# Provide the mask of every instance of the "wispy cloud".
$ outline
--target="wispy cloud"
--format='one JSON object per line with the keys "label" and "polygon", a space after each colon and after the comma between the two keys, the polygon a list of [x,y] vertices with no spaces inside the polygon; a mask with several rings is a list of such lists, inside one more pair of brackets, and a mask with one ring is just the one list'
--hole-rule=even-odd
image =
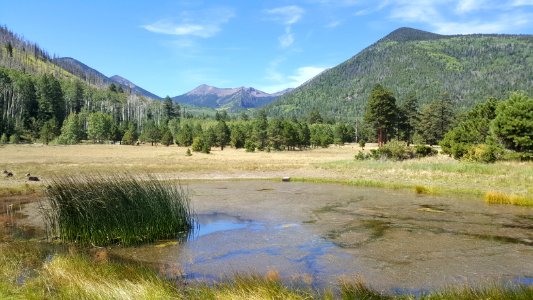
{"label": "wispy cloud", "polygon": [[335,20],[330,22],[324,27],[329,28],[335,28],[339,26],[342,22],[339,20]]}
{"label": "wispy cloud", "polygon": [[[424,24],[432,31],[443,34],[495,33],[514,32],[518,29],[530,26],[533,22],[533,14],[523,9],[527,6],[533,6],[533,0],[507,0],[503,1],[489,0],[435,0],[431,1],[423,0],[383,0],[377,5],[369,1],[359,10],[354,14],[359,15],[366,15],[381,11],[386,11],[390,19],[401,21],[404,24]],[[483,10],[483,16],[479,12]]]}
{"label": "wispy cloud", "polygon": [[203,11],[189,12],[184,12],[179,16],[177,21],[166,19],[157,21],[153,23],[141,26],[147,30],[156,33],[166,34],[180,36],[191,36],[204,38],[208,38],[213,36],[220,32],[222,25],[226,23],[236,15],[232,9],[222,8],[218,8],[216,9],[210,9]]}
{"label": "wispy cloud", "polygon": [[265,12],[269,19],[280,23],[285,25],[285,33],[278,38],[280,47],[283,48],[288,48],[293,44],[295,40],[294,35],[292,31],[292,25],[296,24],[303,16],[305,10],[298,6],[293,5],[291,6],[286,6],[265,10]]}
{"label": "wispy cloud", "polygon": [[293,6],[287,6],[270,9],[265,11],[269,16],[270,14],[271,19],[278,21],[286,25],[291,25],[297,23],[302,17],[305,11],[300,6],[291,5]]}
{"label": "wispy cloud", "polygon": [[262,87],[260,89],[268,93],[272,93],[284,90],[288,88],[295,88],[303,84],[314,77],[322,72],[328,68],[324,68],[326,67],[308,66],[300,67],[293,71],[293,73],[289,75],[285,75],[278,71],[277,67],[282,60],[274,60],[271,64],[267,70],[267,78],[265,78],[273,83]]}

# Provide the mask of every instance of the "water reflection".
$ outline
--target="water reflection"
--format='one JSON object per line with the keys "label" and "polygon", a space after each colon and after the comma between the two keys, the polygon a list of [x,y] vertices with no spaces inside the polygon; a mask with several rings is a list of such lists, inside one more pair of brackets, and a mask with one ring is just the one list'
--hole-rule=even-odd
{"label": "water reflection", "polygon": [[182,243],[172,242],[115,250],[119,256],[159,266],[162,273],[170,277],[211,282],[240,273],[264,274],[276,270],[285,281],[301,279],[315,287],[335,286],[340,278],[362,277],[372,287],[396,293],[412,292],[417,293],[449,286],[514,280],[530,286],[533,275],[533,231],[531,231],[532,209],[507,206],[491,206],[475,199],[459,199],[429,196],[416,196],[410,192],[351,187],[329,184],[282,183],[251,181],[247,182],[201,182],[189,184],[189,189],[194,192],[193,201],[198,217],[199,228]]}

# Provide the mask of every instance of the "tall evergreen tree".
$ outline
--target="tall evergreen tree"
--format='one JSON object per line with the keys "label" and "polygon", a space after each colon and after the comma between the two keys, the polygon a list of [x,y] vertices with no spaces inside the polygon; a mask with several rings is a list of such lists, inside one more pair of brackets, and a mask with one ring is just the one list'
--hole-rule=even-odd
{"label": "tall evergreen tree", "polygon": [[64,103],[63,94],[60,83],[54,76],[45,74],[39,78],[37,85],[38,102],[39,112],[39,118],[43,123],[55,117],[56,122],[62,123],[64,116]]}
{"label": "tall evergreen tree", "polygon": [[265,149],[268,143],[268,129],[269,123],[268,125],[267,115],[265,110],[260,110],[257,117],[254,121],[253,134],[253,139],[255,143],[259,150],[261,150]]}
{"label": "tall evergreen tree", "polygon": [[417,131],[428,144],[433,145],[438,143],[444,136],[452,126],[454,114],[452,100],[445,94],[441,99],[433,101],[428,105],[424,106],[420,114],[420,120]]}
{"label": "tall evergreen tree", "polygon": [[81,141],[83,128],[78,115],[75,113],[70,113],[64,121],[61,130],[61,134],[58,139],[58,143],[63,144],[71,145],[73,144],[77,144]]}
{"label": "tall evergreen tree", "polygon": [[230,131],[225,121],[223,120],[219,120],[215,128],[216,141],[217,143],[221,148],[222,151],[229,142],[230,140]]}
{"label": "tall evergreen tree", "polygon": [[493,120],[492,129],[496,135],[504,144],[507,148],[519,151],[533,152],[533,98],[524,93],[513,93],[507,100],[498,104],[496,111],[496,118]]}
{"label": "tall evergreen tree", "polygon": [[400,105],[399,109],[398,124],[399,140],[404,140],[409,144],[413,142],[413,137],[416,128],[420,119],[420,114],[418,104],[418,100],[414,93],[409,93],[407,96],[405,101]]}
{"label": "tall evergreen tree", "polygon": [[380,145],[386,142],[395,135],[396,122],[398,113],[398,109],[396,105],[396,100],[391,91],[388,90],[378,84],[372,89],[364,117],[364,121],[377,136],[378,142]]}

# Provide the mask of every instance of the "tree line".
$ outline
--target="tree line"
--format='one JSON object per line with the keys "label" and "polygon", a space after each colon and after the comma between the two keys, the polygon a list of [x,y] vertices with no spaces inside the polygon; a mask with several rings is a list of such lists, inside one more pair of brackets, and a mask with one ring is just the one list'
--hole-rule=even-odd
{"label": "tree line", "polygon": [[507,99],[501,100],[490,98],[485,102],[478,104],[468,111],[463,113],[457,112],[455,103],[445,94],[419,109],[417,98],[414,93],[409,93],[402,102],[398,103],[392,92],[380,85],[375,85],[371,92],[365,112],[361,138],[362,145],[366,140],[377,141],[380,146],[391,140],[404,141],[407,146],[411,143],[419,144],[440,145],[444,153],[448,154],[457,159],[464,159],[487,162],[492,162],[502,157],[507,149],[507,154],[520,159],[533,159],[533,99],[524,92],[513,92]]}
{"label": "tree line", "polygon": [[[15,70],[0,67],[0,135],[18,141],[28,142],[40,140],[46,143],[61,135],[64,121],[79,123],[83,133],[80,138],[101,141],[102,137],[93,135],[95,124],[109,124],[109,130],[135,124],[136,130],[142,130],[145,123],[149,121],[159,124],[164,123],[175,115],[181,115],[181,108],[169,99],[161,102],[148,99],[133,93],[129,93],[112,84],[105,88],[99,88],[88,84],[78,79],[58,78],[50,74],[34,75]],[[104,123],[103,119],[109,120]]]}

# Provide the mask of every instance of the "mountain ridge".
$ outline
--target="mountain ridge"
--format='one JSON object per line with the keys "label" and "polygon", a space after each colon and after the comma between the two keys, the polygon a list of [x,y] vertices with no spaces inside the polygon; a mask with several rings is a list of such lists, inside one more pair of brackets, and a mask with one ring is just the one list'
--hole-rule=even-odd
{"label": "mountain ridge", "polygon": [[261,107],[274,101],[280,96],[292,90],[293,89],[288,89],[271,94],[264,92],[252,87],[222,88],[203,84],[186,93],[172,98],[175,102],[198,106],[202,106],[214,108],[226,109],[230,111],[237,111],[242,109],[255,108]]}
{"label": "mountain ridge", "polygon": [[323,72],[266,107],[270,116],[287,116],[302,117],[317,109],[325,116],[331,119],[349,121],[361,120],[368,97],[373,86],[380,84],[391,90],[399,102],[410,93],[415,92],[421,106],[441,97],[451,97],[458,110],[464,110],[491,97],[502,98],[507,97],[509,92],[519,90],[533,93],[533,45],[533,35],[478,34],[470,35],[441,35],[410,28],[404,27],[393,31],[342,63]]}

